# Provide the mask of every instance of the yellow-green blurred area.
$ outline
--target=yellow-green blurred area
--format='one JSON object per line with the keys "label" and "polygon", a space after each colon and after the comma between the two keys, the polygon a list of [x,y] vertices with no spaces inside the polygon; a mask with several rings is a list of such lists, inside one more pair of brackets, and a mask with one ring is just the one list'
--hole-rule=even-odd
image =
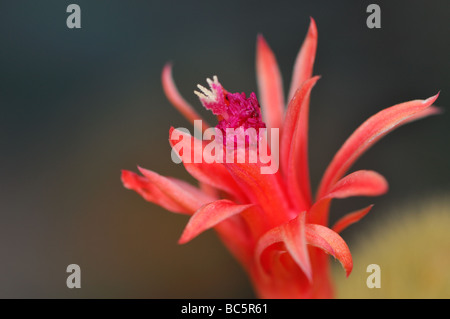
{"label": "yellow-green blurred area", "polygon": [[[428,201],[430,194],[450,194],[450,26],[450,7],[447,0],[420,1],[404,0],[379,2],[381,9],[381,29],[369,29],[366,25],[368,1],[302,0],[288,1],[258,0],[200,1],[113,0],[103,1],[81,0],[0,1],[0,298],[251,298],[255,296],[246,275],[211,230],[184,245],[176,244],[188,220],[187,216],[174,214],[145,201],[134,192],[124,189],[120,181],[121,169],[137,171],[136,165],[195,183],[182,166],[171,162],[168,134],[170,126],[193,128],[167,101],[160,82],[162,67],[172,61],[175,81],[182,95],[213,125],[216,121],[200,104],[192,90],[215,74],[228,91],[249,93],[257,90],[255,75],[255,50],[257,34],[262,33],[276,55],[287,91],[295,59],[313,16],[317,24],[319,38],[314,74],[321,76],[311,95],[309,137],[311,180],[315,189],[324,170],[342,143],[364,120],[382,109],[407,100],[428,98],[441,91],[437,104],[445,110],[443,114],[406,125],[383,139],[361,157],[352,170],[371,169],[381,173],[389,182],[389,193],[380,197],[333,201],[330,219],[332,223],[347,213],[375,203],[374,209],[361,221],[341,234],[352,248],[361,245],[363,263],[379,263],[382,268],[382,287],[379,293],[394,291],[394,284],[411,284],[408,271],[433,281],[448,270],[448,234],[442,240],[434,240],[439,233],[429,230],[399,231],[365,240],[373,226],[382,222],[386,230],[413,224],[404,211],[391,210],[399,203]],[[81,268],[81,289],[67,289],[66,266],[77,263]],[[67,5],[77,3],[81,9],[81,29],[67,29]],[[359,252],[355,251],[355,270],[349,280],[365,291],[365,268],[359,268]],[[415,265],[404,266],[409,257],[426,263],[429,271],[416,270]],[[442,260],[430,254],[440,246]],[[443,219],[437,226],[445,228],[449,219]],[[425,289],[417,294],[435,296]],[[397,266],[402,277],[392,273]],[[378,244],[384,237],[391,239]]]}
{"label": "yellow-green blurred area", "polygon": [[[334,268],[334,276],[337,287],[337,297],[342,298],[446,298],[450,298],[450,238],[449,234],[450,220],[450,196],[442,197],[434,196],[421,201],[413,200],[409,203],[389,210],[389,215],[382,218],[368,229],[364,234],[359,234],[358,239],[350,245],[354,262],[354,270],[347,280],[341,269]],[[373,270],[367,271],[367,267],[372,264],[380,266],[380,288],[369,288],[366,282],[368,277],[373,274]],[[369,282],[373,283],[373,279],[369,277]]]}

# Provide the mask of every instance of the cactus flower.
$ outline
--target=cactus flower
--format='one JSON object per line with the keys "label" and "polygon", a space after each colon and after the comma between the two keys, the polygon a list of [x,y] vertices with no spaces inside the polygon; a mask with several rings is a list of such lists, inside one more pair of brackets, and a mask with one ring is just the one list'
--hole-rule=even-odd
{"label": "cactus flower", "polygon": [[[344,216],[332,227],[327,223],[331,200],[356,196],[376,196],[384,194],[388,188],[386,179],[374,171],[360,170],[347,174],[350,168],[361,155],[385,135],[401,125],[439,112],[438,108],[432,105],[439,94],[424,100],[414,100],[389,107],[372,116],[356,129],[337,152],[326,169],[314,197],[311,191],[308,162],[308,120],[310,92],[320,77],[312,76],[318,37],[315,23],[312,18],[307,35],[296,59],[286,105],[281,76],[274,54],[261,34],[257,39],[256,69],[259,94],[229,93],[215,76],[207,81],[209,88],[198,85],[197,94],[203,106],[217,116],[218,124],[212,129],[179,93],[172,78],[172,66],[167,63],[162,72],[163,88],[170,102],[192,123],[202,132],[210,130],[225,134],[226,139],[219,143],[199,139],[182,130],[171,128],[169,141],[189,173],[200,182],[198,186],[139,167],[140,174],[122,170],[122,181],[125,187],[135,191],[145,199],[173,212],[189,215],[189,220],[179,240],[180,244],[187,243],[204,231],[213,228],[226,246],[248,273],[256,293],[260,298],[333,298],[333,286],[330,275],[329,254],[341,263],[347,276],[351,273],[353,264],[348,246],[339,234],[343,229],[359,220],[370,211],[372,205]],[[256,149],[256,153],[265,151],[272,162],[220,161],[209,158],[207,150],[213,143],[216,151],[228,148],[226,130],[233,129],[242,132],[251,128],[279,132],[279,138]],[[243,143],[237,146],[244,149],[264,138],[257,133],[251,139],[247,134]],[[261,168],[279,161],[279,169],[268,174],[262,174]],[[182,141],[184,148],[178,147]]]}

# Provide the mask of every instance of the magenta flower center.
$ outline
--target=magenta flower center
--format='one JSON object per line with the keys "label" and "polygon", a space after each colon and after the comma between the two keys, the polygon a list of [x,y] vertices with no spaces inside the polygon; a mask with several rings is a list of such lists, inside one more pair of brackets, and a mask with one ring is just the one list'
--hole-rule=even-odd
{"label": "magenta flower center", "polygon": [[[255,129],[257,134],[259,135],[259,129],[266,128],[266,124],[262,120],[261,112],[259,103],[254,92],[247,98],[245,93],[230,93],[226,91],[218,81],[217,77],[214,77],[214,81],[207,79],[210,89],[209,90],[200,85],[197,86],[202,92],[202,93],[195,91],[205,108],[209,109],[217,116],[219,121],[216,128],[220,130],[225,137],[227,133],[227,129],[239,129],[240,133],[250,128]],[[249,142],[248,136],[246,136],[246,142]],[[226,138],[223,141],[225,145]]]}
{"label": "magenta flower center", "polygon": [[260,106],[254,92],[253,91],[247,99],[245,93],[225,93],[225,101],[228,102],[225,107],[225,114],[222,114],[222,118],[216,127],[225,132],[226,128],[232,128],[236,129],[241,127],[245,129],[249,128],[253,128],[257,130],[260,128],[265,128],[266,126],[261,117]]}

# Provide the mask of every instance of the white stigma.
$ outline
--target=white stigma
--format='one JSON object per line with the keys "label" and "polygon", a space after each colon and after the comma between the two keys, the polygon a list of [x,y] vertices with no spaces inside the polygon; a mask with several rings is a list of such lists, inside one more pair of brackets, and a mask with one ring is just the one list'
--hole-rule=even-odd
{"label": "white stigma", "polygon": [[199,84],[197,85],[198,89],[202,92],[196,91],[193,92],[204,102],[209,103],[217,102],[218,100],[218,92],[212,87],[214,83],[215,84],[220,86],[217,76],[213,76],[213,80],[207,78],[207,83],[209,84],[210,88],[211,89],[208,89],[203,86]]}

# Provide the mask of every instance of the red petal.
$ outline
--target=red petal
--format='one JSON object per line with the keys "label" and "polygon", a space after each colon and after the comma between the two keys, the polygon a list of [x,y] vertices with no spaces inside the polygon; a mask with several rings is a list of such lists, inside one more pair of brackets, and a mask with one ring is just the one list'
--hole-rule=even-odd
{"label": "red petal", "polygon": [[330,198],[325,197],[320,200],[316,201],[310,209],[307,215],[307,223],[317,224],[327,226],[328,224],[328,216],[329,214],[330,206],[332,199]]}
{"label": "red petal", "polygon": [[290,101],[287,112],[282,136],[280,153],[282,170],[286,177],[288,185],[290,185],[289,190],[296,203],[298,204],[297,209],[301,211],[309,208],[311,203],[311,196],[308,161],[308,126],[309,104],[309,99],[312,88],[320,77],[316,76],[306,81],[296,93],[293,99]]}
{"label": "red petal", "polygon": [[259,270],[263,273],[265,273],[265,267],[263,267],[262,263],[262,259],[264,251],[271,246],[278,243],[282,242],[283,240],[281,233],[281,227],[279,226],[274,228],[273,228],[268,231],[262,236],[259,239],[256,246],[255,250],[255,254],[256,264]]}
{"label": "red petal", "polygon": [[122,174],[121,178],[125,188],[130,189],[136,191],[140,195],[146,200],[154,203],[161,206],[166,209],[173,212],[180,213],[188,214],[192,214],[193,212],[182,205],[175,201],[169,196],[162,192],[159,188],[144,177],[140,176],[132,171],[122,170]]}
{"label": "red petal", "polygon": [[370,211],[373,206],[374,205],[371,205],[365,208],[348,214],[343,217],[336,222],[332,228],[336,233],[339,233],[346,228],[352,224],[357,222],[361,219]]}
{"label": "red petal", "polygon": [[247,270],[253,263],[253,255],[254,243],[253,239],[247,229],[248,225],[242,217],[241,215],[235,215],[231,217],[218,224],[215,228],[222,241],[228,249],[242,264]]}
{"label": "red petal", "polygon": [[152,183],[160,192],[154,195],[159,195],[163,194],[165,199],[169,199],[175,204],[182,208],[184,213],[192,214],[200,207],[206,203],[216,200],[217,199],[204,193],[199,189],[183,181],[162,176],[152,171],[138,167],[140,171],[151,185]]}
{"label": "red petal", "polygon": [[255,205],[251,204],[247,205],[238,205],[228,200],[218,200],[200,207],[190,219],[179,241],[181,245],[191,240],[202,232],[215,226],[221,222],[234,215],[238,214]]}
{"label": "red petal", "polygon": [[337,182],[326,196],[323,197],[328,198],[345,198],[355,196],[378,196],[383,194],[387,192],[388,188],[388,184],[385,178],[381,175],[376,172],[367,170],[361,170],[352,173],[346,176]]}
{"label": "red petal", "polygon": [[312,272],[311,265],[308,252],[306,245],[305,222],[305,213],[303,212],[296,218],[291,221],[282,228],[282,235],[284,243],[288,251],[298,266],[302,269],[306,276],[311,282],[312,278]]}
{"label": "red petal", "polygon": [[423,111],[428,107],[432,105],[440,93],[426,100],[415,100],[399,104],[383,110],[379,112],[364,122],[347,140],[336,154],[326,170],[321,182],[318,193],[318,198],[321,198],[345,173],[362,154],[381,138],[394,129],[410,121],[415,120],[422,116],[430,115],[430,112],[418,113]]}
{"label": "red petal", "polygon": [[[187,147],[183,149],[183,154],[181,155],[174,149],[173,149],[183,161],[183,163],[186,169],[193,177],[202,182],[233,195],[241,201],[245,201],[246,196],[223,164],[217,162],[212,159],[204,158],[208,155],[203,152],[206,142],[200,142],[199,147],[195,147],[195,138],[188,134],[178,130],[171,128],[169,133],[171,138],[173,132],[176,131],[185,139],[190,142],[184,143]],[[169,138],[172,148],[177,144],[175,140]],[[202,160],[197,163],[193,162],[196,157]]]}
{"label": "red petal", "polygon": [[281,128],[284,112],[284,103],[282,79],[278,65],[275,56],[262,35],[259,35],[257,41],[256,68],[260,102],[261,106],[263,119],[267,126],[267,128]]}
{"label": "red petal", "polygon": [[315,22],[312,17],[307,35],[297,56],[292,77],[290,90],[288,97],[288,102],[292,99],[299,87],[308,79],[312,76],[313,68],[315,57],[316,52],[318,35],[317,28]]}
{"label": "red petal", "polygon": [[[344,240],[334,231],[324,226],[312,224],[306,224],[306,238],[309,244],[320,248],[340,261],[348,277],[351,272],[353,267],[352,257],[348,247]],[[324,239],[328,244],[329,245],[324,245]]]}
{"label": "red petal", "polygon": [[329,204],[332,198],[344,198],[356,196],[378,196],[385,193],[388,188],[388,184],[384,177],[374,171],[360,170],[346,176],[336,183],[329,193],[324,196],[312,206],[308,214],[308,222],[323,225],[328,225],[328,220]]}
{"label": "red petal", "polygon": [[261,263],[261,256],[265,249],[276,243],[283,242],[286,249],[297,264],[310,281],[312,278],[312,271],[308,251],[306,247],[305,218],[305,213],[303,212],[291,221],[287,223],[272,229],[262,236],[258,242],[255,254],[260,269],[263,269]]}
{"label": "red petal", "polygon": [[262,222],[269,226],[283,224],[294,217],[289,208],[288,198],[278,173],[272,174],[261,174],[261,165],[258,163],[224,163],[225,166],[236,181],[241,189],[245,190],[247,197],[254,203],[258,203],[264,213],[259,222]]}
{"label": "red petal", "polygon": [[173,80],[172,73],[172,65],[169,63],[164,66],[162,74],[162,83],[164,91],[166,95],[169,100],[180,113],[189,121],[193,124],[195,120],[202,120],[202,130],[206,130],[209,126],[206,121],[202,119],[202,118],[194,109],[180,94]]}
{"label": "red petal", "polygon": [[295,131],[299,121],[299,117],[300,111],[305,101],[309,95],[313,87],[319,78],[319,77],[312,78],[302,85],[300,89],[296,91],[295,96],[291,99],[289,103],[283,128],[283,133],[281,138],[280,153],[280,161],[282,169],[286,171],[288,168],[289,155],[291,150],[292,140],[294,137]]}

